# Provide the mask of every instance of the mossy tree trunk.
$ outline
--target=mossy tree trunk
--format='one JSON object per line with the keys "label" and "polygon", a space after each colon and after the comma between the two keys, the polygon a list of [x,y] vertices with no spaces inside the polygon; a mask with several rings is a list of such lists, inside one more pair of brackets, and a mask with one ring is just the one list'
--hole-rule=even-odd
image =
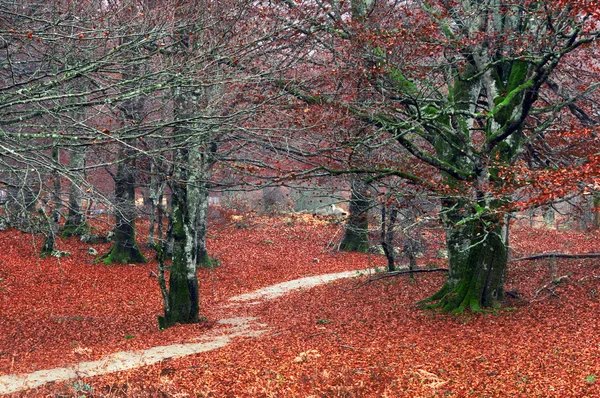
{"label": "mossy tree trunk", "polygon": [[[199,289],[194,258],[194,236],[193,229],[195,221],[195,210],[189,206],[189,200],[193,198],[193,193],[188,190],[188,184],[180,179],[170,186],[173,194],[172,200],[171,223],[173,246],[172,263],[169,278],[169,283],[164,316],[159,317],[159,325],[161,329],[169,327],[176,323],[197,323],[199,319]],[[184,173],[178,173],[181,178]]]}
{"label": "mossy tree trunk", "polygon": [[352,180],[350,204],[349,205],[349,216],[346,225],[345,233],[342,241],[340,245],[340,250],[345,251],[367,252],[369,248],[369,232],[368,211],[370,206],[370,202],[368,198],[368,188],[364,181],[359,178]]}
{"label": "mossy tree trunk", "polygon": [[[199,292],[196,265],[197,248],[196,243],[196,221],[198,208],[199,186],[197,179],[198,169],[191,167],[197,148],[192,148],[190,156],[190,150],[184,146],[176,150],[175,160],[175,166],[170,184],[172,195],[172,205],[170,225],[173,253],[164,316],[159,317],[159,325],[161,329],[169,327],[176,323],[195,323],[199,321]],[[184,136],[187,129],[179,126],[175,131],[176,136]],[[177,99],[181,97],[176,95],[176,111],[181,104]]]}
{"label": "mossy tree trunk", "polygon": [[473,311],[478,311],[485,307],[499,307],[504,299],[504,282],[508,258],[508,251],[504,236],[505,231],[502,217],[495,214],[476,216],[466,205],[465,201],[445,200],[443,204],[442,217],[446,233],[449,267],[449,275],[447,280],[440,290],[424,302],[430,302],[429,306],[447,311],[462,312],[467,308]]}
{"label": "mossy tree trunk", "polygon": [[121,149],[119,158],[123,160],[119,164],[115,178],[115,215],[114,244],[110,251],[101,258],[104,264],[121,263],[144,263],[148,261],[141,252],[136,242],[135,221],[136,216],[135,199],[135,156],[128,149]]}

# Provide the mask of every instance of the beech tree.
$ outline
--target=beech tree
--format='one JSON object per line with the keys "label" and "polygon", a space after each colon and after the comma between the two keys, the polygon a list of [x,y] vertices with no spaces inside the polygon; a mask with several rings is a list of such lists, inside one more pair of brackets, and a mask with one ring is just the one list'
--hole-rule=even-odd
{"label": "beech tree", "polygon": [[[431,306],[453,311],[499,306],[504,297],[504,280],[507,264],[507,215],[526,206],[539,204],[573,193],[551,182],[562,173],[580,182],[573,189],[588,189],[598,181],[588,170],[598,171],[598,155],[584,150],[594,135],[592,124],[584,123],[592,113],[593,103],[587,100],[596,92],[599,74],[594,58],[597,49],[598,17],[595,5],[589,1],[558,1],[551,4],[540,1],[436,1],[382,2],[356,0],[347,2],[287,2],[291,30],[300,36],[297,46],[308,41],[319,48],[308,60],[313,67],[310,72],[289,78],[283,89],[306,103],[312,113],[320,108],[334,109],[363,123],[372,131],[362,141],[376,150],[396,151],[398,160],[377,163],[364,158],[343,169],[325,168],[332,173],[368,173],[373,178],[399,177],[425,188],[441,199],[440,217],[445,228],[450,270],[448,279],[440,290],[426,301]],[[562,165],[526,163],[533,150],[555,157],[565,149],[564,139],[580,149],[581,162],[570,170]],[[524,182],[537,184],[538,193],[525,194]],[[585,78],[578,78],[577,73],[585,70]]]}
{"label": "beech tree", "polygon": [[[170,123],[171,133],[172,167],[167,179],[171,194],[170,229],[173,249],[168,289],[164,280],[160,281],[165,307],[165,316],[158,319],[162,328],[177,323],[191,323],[199,321],[197,266],[213,266],[216,260],[210,257],[206,245],[208,222],[208,195],[213,179],[213,167],[217,161],[243,161],[244,155],[238,155],[238,147],[246,145],[253,130],[251,119],[263,110],[270,98],[257,94],[259,85],[266,79],[266,75],[254,72],[253,61],[263,50],[260,43],[274,39],[276,25],[261,21],[260,7],[250,1],[223,1],[216,3],[211,1],[192,0],[172,2],[171,9],[173,20],[170,51],[161,51],[162,61],[169,71],[168,78],[171,83],[172,119]],[[159,280],[164,277],[161,269]]]}

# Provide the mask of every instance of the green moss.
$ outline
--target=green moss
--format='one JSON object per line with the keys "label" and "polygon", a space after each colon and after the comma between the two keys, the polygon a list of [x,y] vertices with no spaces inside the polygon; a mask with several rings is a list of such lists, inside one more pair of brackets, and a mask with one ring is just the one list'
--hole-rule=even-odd
{"label": "green moss", "polygon": [[185,232],[182,212],[179,206],[174,206],[173,212],[174,212],[173,216],[172,233],[174,239],[180,239],[185,238]]}
{"label": "green moss", "polygon": [[198,259],[197,262],[197,268],[205,268],[209,269],[214,268],[220,266],[220,265],[219,261],[213,258],[212,258],[207,254],[205,254],[205,255]]}
{"label": "green moss", "polygon": [[366,232],[364,234],[352,233],[347,233],[344,238],[340,245],[340,250],[350,252],[360,252],[365,253],[369,250],[368,236]]}
{"label": "green moss", "polygon": [[395,88],[398,92],[402,93],[411,94],[416,94],[417,90],[414,84],[406,78],[402,72],[398,69],[392,68],[389,75],[395,83]]}
{"label": "green moss", "polygon": [[107,265],[119,263],[123,264],[140,263],[147,263],[148,261],[136,245],[130,248],[125,248],[120,245],[115,244],[109,252],[100,257],[98,261],[100,261],[104,264]]}

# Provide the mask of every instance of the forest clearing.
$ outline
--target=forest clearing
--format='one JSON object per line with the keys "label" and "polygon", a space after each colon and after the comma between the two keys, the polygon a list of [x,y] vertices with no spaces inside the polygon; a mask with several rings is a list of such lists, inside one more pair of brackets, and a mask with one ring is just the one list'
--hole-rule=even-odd
{"label": "forest clearing", "polygon": [[600,393],[600,10],[597,0],[267,0],[0,0],[0,395],[54,397],[599,397]]}
{"label": "forest clearing", "polygon": [[[209,248],[220,255],[221,266],[199,270],[202,322],[158,331],[156,319],[163,307],[155,276],[156,261],[135,265],[95,265],[87,252],[88,246],[73,238],[60,243],[72,253],[72,257],[38,259],[30,236],[13,231],[1,232],[0,289],[1,306],[0,375],[19,374],[99,359],[113,352],[138,350],[160,345],[194,341],[220,327],[218,320],[234,316],[255,317],[267,332],[255,337],[238,337],[222,348],[131,370],[89,378],[83,377],[19,392],[15,396],[204,396],[208,397],[333,396],[347,397],[448,396],[513,396],[532,397],[597,396],[600,391],[596,379],[600,374],[600,320],[600,271],[596,259],[558,260],[558,275],[566,277],[553,284],[549,279],[549,260],[510,262],[507,278],[507,291],[518,292],[518,299],[512,297],[502,309],[475,314],[451,315],[417,308],[416,302],[434,292],[443,282],[444,276],[437,273],[383,279],[361,286],[369,276],[364,274],[254,303],[232,306],[228,298],[277,283],[307,276],[385,265],[382,255],[334,252],[327,247],[339,226],[305,217],[294,220],[278,218],[248,218],[244,224],[234,222],[218,227],[208,240]],[[536,254],[541,246],[548,252],[589,253],[599,246],[600,234],[518,227],[514,227],[513,250],[521,255]]]}

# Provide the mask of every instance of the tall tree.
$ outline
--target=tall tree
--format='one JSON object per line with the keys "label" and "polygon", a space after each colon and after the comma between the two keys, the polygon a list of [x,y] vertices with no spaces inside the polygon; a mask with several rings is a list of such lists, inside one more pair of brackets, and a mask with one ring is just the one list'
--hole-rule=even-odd
{"label": "tall tree", "polygon": [[256,112],[250,100],[242,96],[243,89],[255,84],[257,77],[237,65],[251,62],[252,53],[261,49],[256,44],[255,34],[264,34],[250,29],[256,22],[255,18],[256,5],[250,1],[224,1],[217,4],[210,1],[195,0],[173,3],[173,51],[164,55],[171,69],[173,117],[172,123],[172,172],[168,180],[172,198],[171,202],[170,225],[173,250],[168,290],[165,283],[161,283],[165,302],[165,315],[158,320],[162,328],[177,323],[197,323],[199,316],[197,266],[214,265],[205,245],[208,225],[208,195],[212,177],[212,167],[222,154],[218,154],[219,146],[236,147],[226,142],[240,135],[237,129]]}
{"label": "tall tree", "polygon": [[[445,1],[383,2],[357,0],[348,2],[287,3],[294,16],[289,28],[298,34],[298,48],[307,41],[318,48],[307,61],[313,65],[310,74],[298,69],[300,78],[291,78],[281,88],[312,106],[339,110],[344,117],[350,115],[366,124],[377,138],[369,145],[378,150],[395,150],[399,159],[409,158],[409,162],[380,162],[362,158],[344,171],[354,173],[369,173],[373,179],[394,175],[424,187],[441,197],[441,216],[446,232],[450,271],[444,286],[427,301],[433,306],[452,311],[498,306],[504,297],[504,278],[507,266],[506,215],[525,204],[515,199],[522,191],[522,183],[541,171],[537,164],[526,173],[526,149],[543,144],[547,154],[564,151],[562,136],[570,136],[570,142],[583,150],[591,136],[590,127],[579,123],[583,119],[568,116],[575,113],[572,104],[590,114],[590,103],[585,100],[595,93],[599,74],[581,81],[572,74],[580,65],[578,59],[594,57],[598,35],[598,17],[591,2],[558,1],[550,5],[541,1],[510,1],[496,0],[449,2]],[[598,169],[598,155],[587,151],[576,173],[560,166],[561,172],[580,178],[580,187],[593,185],[594,177],[583,169]],[[536,195],[538,204],[568,192],[549,182],[560,175],[557,170],[536,181],[552,195]],[[562,99],[553,92],[551,78],[562,82]],[[345,170],[328,168],[337,175]],[[369,85],[358,85],[366,77]]]}

